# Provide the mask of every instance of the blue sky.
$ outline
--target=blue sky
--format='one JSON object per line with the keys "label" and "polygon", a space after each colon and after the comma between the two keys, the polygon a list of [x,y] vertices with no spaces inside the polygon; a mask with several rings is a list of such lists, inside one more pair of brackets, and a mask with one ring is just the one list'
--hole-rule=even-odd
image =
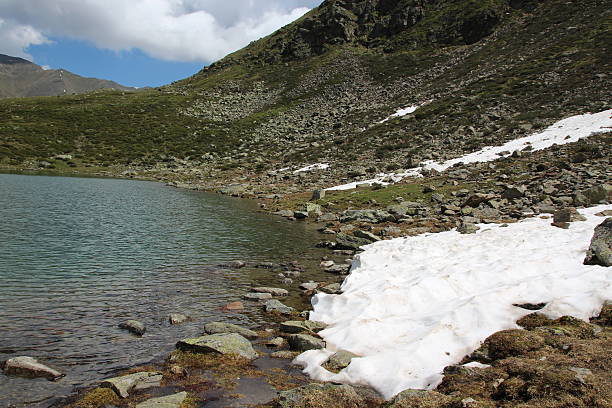
{"label": "blue sky", "polygon": [[192,75],[208,64],[289,23],[320,4],[321,0],[54,0],[0,0],[0,53],[28,59],[40,65],[55,69],[62,68],[83,76],[110,79],[125,85],[141,87],[162,85]]}

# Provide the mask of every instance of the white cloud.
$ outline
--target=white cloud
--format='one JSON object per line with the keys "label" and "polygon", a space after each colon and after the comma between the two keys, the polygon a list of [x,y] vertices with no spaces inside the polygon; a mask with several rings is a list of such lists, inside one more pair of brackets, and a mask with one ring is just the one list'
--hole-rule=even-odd
{"label": "white cloud", "polygon": [[55,0],[51,1],[29,0],[1,0],[0,5],[0,53],[23,56],[27,56],[27,46],[44,43],[50,37],[65,37],[89,41],[98,47],[118,51],[139,49],[153,57],[167,60],[211,62],[246,45],[250,42],[266,35],[296,19],[318,4],[320,0],[157,0]]}

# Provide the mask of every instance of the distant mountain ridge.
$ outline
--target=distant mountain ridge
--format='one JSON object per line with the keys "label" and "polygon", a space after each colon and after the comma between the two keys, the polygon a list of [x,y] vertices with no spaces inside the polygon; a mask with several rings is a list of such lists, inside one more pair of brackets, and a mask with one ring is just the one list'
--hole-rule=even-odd
{"label": "distant mountain ridge", "polygon": [[56,70],[46,70],[40,66],[21,58],[0,54],[0,98],[43,96],[54,96],[68,94],[80,94],[102,89],[135,90],[135,88],[127,87],[112,81],[93,78],[86,78],[62,69]]}

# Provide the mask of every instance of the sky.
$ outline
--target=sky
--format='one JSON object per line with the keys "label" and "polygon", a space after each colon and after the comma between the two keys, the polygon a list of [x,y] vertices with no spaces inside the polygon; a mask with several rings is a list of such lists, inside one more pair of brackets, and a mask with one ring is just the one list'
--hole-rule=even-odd
{"label": "sky", "polygon": [[205,66],[293,21],[320,4],[321,0],[0,0],[0,53],[24,58],[44,67],[54,69],[62,68],[83,76],[110,79],[128,86],[157,86],[187,77],[197,72]]}

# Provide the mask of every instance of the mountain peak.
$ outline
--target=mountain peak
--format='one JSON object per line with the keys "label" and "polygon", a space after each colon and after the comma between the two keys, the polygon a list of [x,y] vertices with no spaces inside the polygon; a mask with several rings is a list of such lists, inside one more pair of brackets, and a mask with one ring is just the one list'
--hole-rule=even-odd
{"label": "mountain peak", "polygon": [[0,54],[0,64],[10,65],[23,64],[36,65],[31,62],[25,59],[2,54]]}

